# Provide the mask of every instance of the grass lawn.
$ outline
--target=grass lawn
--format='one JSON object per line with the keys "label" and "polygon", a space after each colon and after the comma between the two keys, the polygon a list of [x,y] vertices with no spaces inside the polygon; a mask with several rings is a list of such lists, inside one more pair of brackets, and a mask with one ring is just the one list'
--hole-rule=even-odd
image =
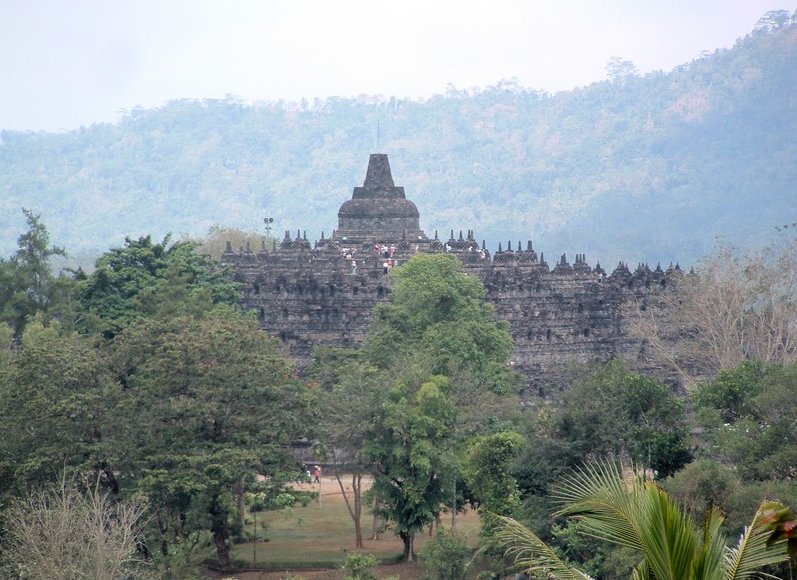
{"label": "grass lawn", "polygon": [[[337,482],[333,477],[323,477],[321,484],[303,485],[297,487],[321,492],[320,502],[316,500],[304,507],[300,505],[283,511],[261,512],[257,514],[258,532],[261,537],[264,533],[260,525],[263,521],[268,523],[265,535],[266,541],[233,545],[232,556],[235,560],[268,565],[278,569],[340,566],[345,559],[346,551],[354,551],[354,529]],[[365,547],[362,552],[371,554],[381,559],[398,559],[402,552],[403,545],[400,539],[388,530],[381,535],[379,540],[371,540],[373,534],[371,514],[364,510],[362,521]],[[465,536],[469,544],[476,546],[479,532],[479,519],[476,513],[470,510],[465,514],[458,514],[456,530]],[[420,551],[428,536],[427,532],[416,536],[416,552]],[[442,527],[451,527],[450,514],[442,523]],[[250,514],[248,528],[252,529],[252,518]]]}

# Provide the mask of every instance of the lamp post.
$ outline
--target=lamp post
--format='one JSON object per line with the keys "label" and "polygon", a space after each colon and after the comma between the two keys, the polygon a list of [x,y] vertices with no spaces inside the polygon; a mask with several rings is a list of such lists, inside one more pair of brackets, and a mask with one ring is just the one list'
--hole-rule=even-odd
{"label": "lamp post", "polygon": [[271,237],[271,235],[272,225],[274,221],[274,217],[265,217],[263,219],[265,226],[266,235],[267,237]]}

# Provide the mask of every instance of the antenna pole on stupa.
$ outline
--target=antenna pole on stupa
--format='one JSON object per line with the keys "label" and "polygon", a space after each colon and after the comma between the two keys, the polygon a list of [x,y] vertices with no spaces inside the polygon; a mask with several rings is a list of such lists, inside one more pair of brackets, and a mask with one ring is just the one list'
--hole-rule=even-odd
{"label": "antenna pole on stupa", "polygon": [[380,122],[378,118],[377,120],[377,153],[381,153],[380,136]]}

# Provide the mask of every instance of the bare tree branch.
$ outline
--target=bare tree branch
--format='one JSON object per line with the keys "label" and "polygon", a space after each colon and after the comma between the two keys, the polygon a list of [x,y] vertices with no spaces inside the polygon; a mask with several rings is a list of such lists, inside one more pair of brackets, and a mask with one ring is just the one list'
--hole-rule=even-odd
{"label": "bare tree branch", "polygon": [[99,483],[91,484],[83,495],[72,485],[62,478],[57,487],[33,492],[27,497],[19,500],[10,507],[6,515],[6,536],[3,548],[3,570],[11,577],[35,579],[70,578],[92,578],[98,580],[109,580],[126,577],[135,569],[135,578],[155,577],[154,571],[149,570],[137,553],[137,546],[144,523],[145,507],[135,502],[114,504],[108,495],[99,488]]}
{"label": "bare tree branch", "polygon": [[791,239],[763,250],[740,255],[727,245],[721,246],[699,265],[695,273],[681,277],[673,287],[664,291],[653,305],[630,304],[627,320],[630,333],[643,341],[646,353],[677,374],[688,387],[703,378],[714,375],[720,370],[734,367],[746,360],[753,359],[772,364],[786,364],[797,360],[797,239]]}

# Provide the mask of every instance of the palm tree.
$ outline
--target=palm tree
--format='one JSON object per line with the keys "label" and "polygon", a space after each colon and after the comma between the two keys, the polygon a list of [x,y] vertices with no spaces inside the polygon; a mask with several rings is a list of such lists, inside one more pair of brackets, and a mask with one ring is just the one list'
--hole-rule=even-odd
{"label": "palm tree", "polygon": [[[626,470],[612,462],[604,461],[585,466],[563,481],[554,498],[563,505],[554,515],[578,518],[583,521],[585,532],[591,536],[634,549],[640,553],[641,559],[631,575],[632,580],[735,580],[762,576],[774,578],[759,571],[764,567],[786,561],[793,546],[794,512],[777,502],[765,501],[759,507],[752,521],[733,548],[726,546],[725,537],[719,531],[724,518],[716,507],[709,508],[701,530],[674,500],[641,472]],[[513,556],[518,567],[535,577],[569,580],[591,578],[557,557],[556,553],[532,532],[511,518],[496,516],[496,540]]]}

